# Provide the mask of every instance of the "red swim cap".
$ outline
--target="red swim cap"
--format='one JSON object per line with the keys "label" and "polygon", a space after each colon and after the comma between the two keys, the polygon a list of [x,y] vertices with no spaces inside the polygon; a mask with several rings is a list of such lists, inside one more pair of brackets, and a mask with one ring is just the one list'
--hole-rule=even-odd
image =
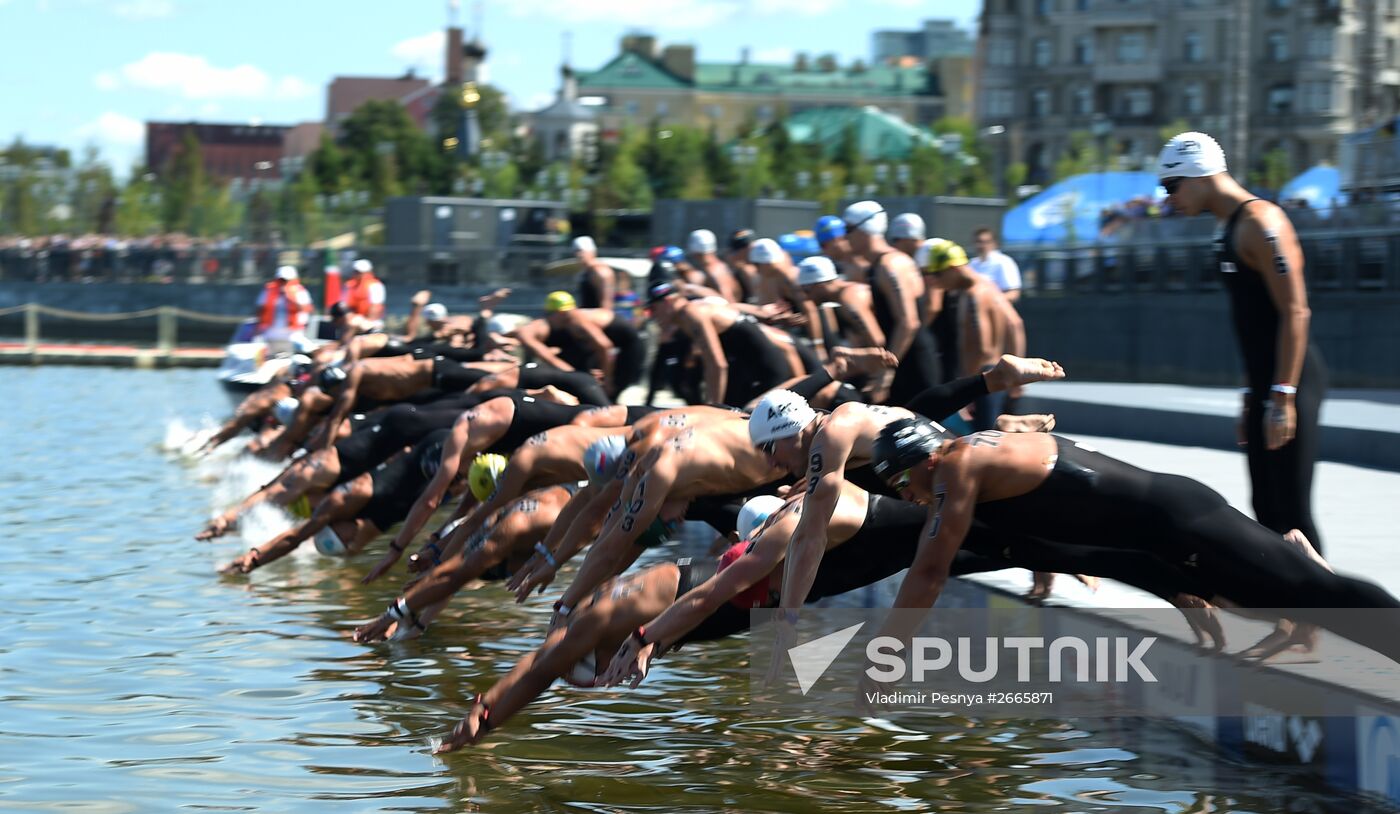
{"label": "red swim cap", "polygon": [[[771,574],[730,599],[730,603],[742,609],[762,608],[771,606]],[[733,545],[721,555],[717,573],[721,572],[745,555],[751,545],[750,541],[745,540]]]}

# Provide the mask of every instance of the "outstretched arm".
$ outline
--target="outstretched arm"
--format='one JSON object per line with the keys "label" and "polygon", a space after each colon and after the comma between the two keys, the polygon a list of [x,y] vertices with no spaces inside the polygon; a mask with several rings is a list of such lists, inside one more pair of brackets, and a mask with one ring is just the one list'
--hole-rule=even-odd
{"label": "outstretched arm", "polygon": [[604,531],[590,550],[573,581],[560,600],[563,607],[572,608],[604,581],[620,572],[640,553],[633,543],[659,515],[662,505],[674,484],[677,473],[672,456],[663,453],[655,464],[638,480],[636,488],[625,500],[618,523]]}
{"label": "outstretched arm", "polygon": [[780,608],[797,609],[804,604],[814,582],[826,547],[829,524],[838,504],[845,479],[844,472],[854,441],[854,432],[832,418],[815,439],[811,447],[806,477],[807,489],[796,531],[788,545]]}
{"label": "outstretched arm", "polygon": [[537,547],[536,552],[508,581],[507,588],[516,592],[516,602],[524,602],[535,589],[541,591],[551,583],[559,568],[575,556],[588,540],[592,539],[621,490],[621,481],[615,481],[599,489],[591,484],[573,496],[561,511],[547,536]]}
{"label": "outstretched arm", "polygon": [[[358,395],[358,388],[363,375],[363,368],[361,364],[355,364],[350,367],[346,381],[340,393],[335,399],[329,412],[324,429],[325,437],[322,441],[321,449],[328,449],[334,445],[338,439],[337,432],[341,422],[348,416]],[[298,410],[298,424],[301,418],[301,413],[310,411]]]}

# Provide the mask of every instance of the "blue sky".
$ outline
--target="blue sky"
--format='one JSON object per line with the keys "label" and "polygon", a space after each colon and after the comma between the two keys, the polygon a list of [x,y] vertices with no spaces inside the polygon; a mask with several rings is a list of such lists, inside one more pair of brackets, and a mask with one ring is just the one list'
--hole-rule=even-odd
{"label": "blue sky", "polygon": [[[0,0],[0,140],[55,144],[76,150],[92,144],[122,173],[141,154],[146,119],[287,124],[323,118],[326,84],[334,75],[396,75],[414,65],[422,75],[441,76],[442,30],[449,15],[449,0],[21,0]],[[747,47],[756,61],[791,59],[794,52],[837,53],[843,62],[869,56],[870,32],[881,28],[915,28],[924,17],[952,18],[971,29],[981,0],[483,0],[463,0],[459,16],[470,31],[479,8],[488,50],[488,80],[508,91],[515,107],[542,106],[555,91],[565,32],[571,33],[573,65],[582,69],[596,68],[616,53],[618,39],[629,30],[652,30],[663,43],[692,42],[701,61],[727,61]]]}

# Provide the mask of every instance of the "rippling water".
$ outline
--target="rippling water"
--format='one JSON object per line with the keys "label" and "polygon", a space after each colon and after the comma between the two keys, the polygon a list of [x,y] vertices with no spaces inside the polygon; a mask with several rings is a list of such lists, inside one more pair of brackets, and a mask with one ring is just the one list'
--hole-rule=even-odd
{"label": "rippling water", "polygon": [[[630,693],[555,688],[484,746],[439,760],[429,747],[463,712],[463,704],[530,649],[546,621],[547,601],[516,607],[499,586],[462,593],[422,641],[366,647],[348,641],[352,625],[377,614],[399,587],[391,578],[366,589],[357,580],[377,553],[351,564],[301,553],[244,578],[219,578],[214,567],[245,549],[247,542],[196,543],[189,537],[213,509],[267,476],[267,470],[227,456],[194,466],[168,448],[230,406],[207,372],[10,367],[0,374],[9,411],[0,424],[0,515],[6,535],[0,546],[0,602],[10,620],[0,639],[0,810],[110,812],[175,810],[276,811],[900,811],[910,810],[1087,812],[1368,811],[1287,773],[1225,763],[1188,736],[1156,723],[926,719],[915,732],[857,719],[760,720],[744,708],[747,674],[742,640],[694,647]],[[251,534],[270,534],[288,521],[272,511],[247,524]]]}

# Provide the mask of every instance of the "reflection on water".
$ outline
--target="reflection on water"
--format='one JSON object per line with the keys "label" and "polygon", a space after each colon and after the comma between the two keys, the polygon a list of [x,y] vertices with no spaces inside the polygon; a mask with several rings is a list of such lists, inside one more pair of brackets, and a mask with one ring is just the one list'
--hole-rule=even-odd
{"label": "reflection on water", "polygon": [[[198,466],[175,455],[192,430],[230,409],[208,372],[46,368],[6,370],[0,510],[8,534],[0,552],[0,602],[11,618],[0,644],[0,811],[144,812],[188,808],[264,811],[852,811],[1144,811],[1177,812],[1366,810],[1288,774],[1225,764],[1187,735],[1145,722],[973,720],[952,716],[921,719],[917,731],[878,720],[755,719],[744,706],[747,676],[741,640],[693,647],[630,694],[556,687],[487,745],[441,760],[428,752],[469,700],[529,650],[545,624],[548,600],[516,607],[496,585],[460,595],[423,641],[365,647],[348,641],[353,624],[377,614],[397,591],[395,580],[364,588],[357,581],[377,552],[349,565],[303,552],[247,578],[218,578],[213,570],[249,542],[196,543],[189,537],[212,511],[264,481],[275,471],[228,455]],[[246,525],[251,535],[272,535],[289,521],[272,510]]]}

